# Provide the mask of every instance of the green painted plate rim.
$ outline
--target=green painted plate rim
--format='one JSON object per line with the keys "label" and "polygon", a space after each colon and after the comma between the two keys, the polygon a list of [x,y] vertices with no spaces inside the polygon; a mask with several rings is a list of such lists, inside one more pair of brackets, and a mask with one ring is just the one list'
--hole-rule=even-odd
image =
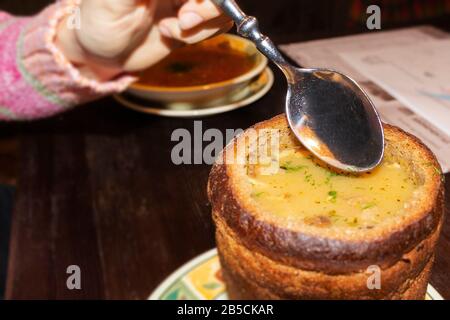
{"label": "green painted plate rim", "polygon": [[[168,289],[178,282],[180,282],[182,278],[204,262],[217,255],[217,249],[213,248],[202,254],[194,258],[186,263],[174,272],[161,283],[153,292],[148,299],[151,300],[161,300],[166,293]],[[428,284],[427,291],[428,297],[432,300],[444,300],[442,296],[438,292],[431,284]],[[226,299],[226,295],[224,298]]]}

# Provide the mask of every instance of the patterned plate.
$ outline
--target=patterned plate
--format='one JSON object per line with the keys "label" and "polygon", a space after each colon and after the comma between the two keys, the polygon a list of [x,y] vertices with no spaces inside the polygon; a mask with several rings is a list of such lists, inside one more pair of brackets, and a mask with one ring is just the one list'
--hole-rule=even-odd
{"label": "patterned plate", "polygon": [[[212,249],[195,258],[184,265],[167,278],[152,294],[149,298],[151,300],[226,300],[228,299],[224,283],[221,276],[219,258],[218,260],[217,249]],[[442,296],[429,284],[427,290],[426,300],[443,300]]]}

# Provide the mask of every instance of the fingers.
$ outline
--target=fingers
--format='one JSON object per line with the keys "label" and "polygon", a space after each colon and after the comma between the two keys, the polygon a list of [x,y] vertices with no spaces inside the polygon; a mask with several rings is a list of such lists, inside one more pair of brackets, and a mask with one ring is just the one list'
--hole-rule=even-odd
{"label": "fingers", "polygon": [[172,51],[184,45],[183,43],[173,39],[162,36],[157,27],[152,29],[143,43],[139,47],[134,50],[124,63],[123,70],[127,72],[134,72],[143,70],[156,63],[167,56]]}
{"label": "fingers", "polygon": [[228,31],[232,25],[231,19],[225,15],[209,0],[188,0],[183,3],[178,11],[177,17],[171,17],[163,19],[159,22],[160,33],[169,38],[175,39],[189,44],[201,41],[219,33]]}
{"label": "fingers", "polygon": [[179,22],[177,18],[168,18],[161,20],[159,24],[159,28],[162,34],[166,37],[170,38],[189,44],[195,43],[204,40],[213,36],[217,34],[223,33],[229,30],[234,24],[225,17],[219,16],[219,17],[204,23],[200,25],[189,30],[184,30],[180,27]]}
{"label": "fingers", "polygon": [[[156,27],[151,29],[147,37],[135,51],[129,56],[124,64],[124,70],[130,72],[141,70],[150,66],[162,59],[173,50],[185,44],[190,44],[202,41],[215,35],[226,32],[231,28],[233,24],[230,19],[226,16],[209,0],[173,0],[171,1],[159,1],[157,10],[155,20],[160,20]],[[173,14],[178,11],[177,16]]]}
{"label": "fingers", "polygon": [[181,30],[188,30],[200,25],[201,24],[210,20],[223,16],[222,12],[209,0],[189,0],[184,4],[182,5],[178,13],[178,17]]}
{"label": "fingers", "polygon": [[79,42],[85,50],[94,56],[108,60],[114,60],[121,56],[126,54],[135,47],[146,37],[151,27],[154,22],[153,18],[157,0],[146,1],[144,5],[136,6],[136,0],[91,0],[89,1],[82,1],[80,5],[80,22],[83,28],[75,28],[74,31]]}
{"label": "fingers", "polygon": [[[107,12],[111,16],[119,18],[126,14],[133,12],[138,8],[145,8],[149,11],[154,12],[158,4],[159,0],[91,0],[89,1],[82,1],[81,4],[82,7],[89,7],[94,10],[101,8],[101,10]],[[97,14],[99,12],[93,11]]]}

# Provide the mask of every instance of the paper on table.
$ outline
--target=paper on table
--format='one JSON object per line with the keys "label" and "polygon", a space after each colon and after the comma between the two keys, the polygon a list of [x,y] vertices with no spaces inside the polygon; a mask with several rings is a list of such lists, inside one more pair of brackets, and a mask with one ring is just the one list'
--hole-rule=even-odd
{"label": "paper on table", "polygon": [[440,40],[393,48],[340,54],[341,57],[400,101],[445,132],[450,136],[450,40]]}
{"label": "paper on table", "polygon": [[388,106],[384,105],[378,108],[378,109],[383,121],[387,123],[393,124],[407,131],[412,133],[421,139],[435,154],[441,165],[444,172],[450,172],[450,137],[435,127],[427,120],[412,111],[412,110],[405,107],[400,103],[396,103]]}
{"label": "paper on table", "polygon": [[426,26],[365,34],[284,45],[280,49],[303,67],[324,67],[338,70],[354,78],[366,91],[371,97],[384,121],[402,128],[414,134],[427,144],[436,155],[444,171],[450,172],[450,139],[447,134],[413,111],[409,109],[386,91],[361,73],[354,65],[350,64],[342,56],[346,53],[366,52],[373,49],[401,47],[420,42],[423,43],[438,42],[442,39],[450,38],[448,34],[438,29]]}

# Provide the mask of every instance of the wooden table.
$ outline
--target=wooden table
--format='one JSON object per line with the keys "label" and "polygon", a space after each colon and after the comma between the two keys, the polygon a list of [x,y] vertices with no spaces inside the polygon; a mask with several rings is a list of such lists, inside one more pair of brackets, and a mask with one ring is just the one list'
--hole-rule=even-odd
{"label": "wooden table", "polygon": [[[16,202],[12,225],[6,298],[78,298],[145,299],[163,279],[183,263],[214,246],[213,229],[206,191],[206,184],[210,167],[206,165],[172,165],[171,151],[176,142],[171,142],[171,133],[178,128],[186,128],[193,132],[193,120],[180,120],[146,116],[123,108],[110,98],[106,98],[56,119],[21,125],[21,163]],[[270,93],[253,105],[241,110],[203,119],[203,129],[245,128],[256,122],[282,112],[284,96],[284,82],[277,73],[277,81]],[[82,271],[82,291],[69,291],[66,287],[66,267],[73,264],[79,265]]]}
{"label": "wooden table", "polygon": [[[111,99],[107,98],[76,110],[58,118],[16,126],[21,135],[21,161],[18,189],[12,225],[6,297],[12,299],[39,298],[76,298],[145,299],[162,280],[183,263],[214,246],[213,229],[208,201],[205,190],[210,167],[206,165],[173,165],[171,161],[171,149],[177,142],[171,142],[171,133],[177,128],[186,128],[193,132],[193,120],[170,119],[147,116],[125,109]],[[275,86],[264,98],[250,106],[237,111],[203,119],[203,129],[212,128],[246,128],[254,123],[282,112],[285,86],[281,75],[277,72]],[[450,233],[449,204],[450,184],[447,180],[447,217],[439,244],[431,282],[443,296],[450,299]],[[66,267],[73,264],[79,265],[82,272],[82,290],[69,291],[66,287]]]}
{"label": "wooden table", "polygon": [[[214,246],[213,227],[206,192],[206,184],[210,167],[206,165],[172,165],[171,151],[176,142],[171,142],[171,133],[178,128],[186,128],[193,133],[193,120],[169,119],[143,115],[123,108],[110,97],[75,110],[59,117],[34,123],[2,125],[2,134],[19,134],[18,160],[13,157],[9,164],[15,170],[19,161],[16,201],[11,232],[6,298],[13,299],[70,299],[145,299],[160,282],[183,263]],[[276,83],[267,95],[252,105],[237,111],[202,119],[203,130],[216,127],[221,130],[243,128],[283,112],[285,85],[280,73],[275,69]],[[439,243],[431,283],[446,299],[450,299],[450,175],[447,175],[446,218]],[[82,290],[69,291],[66,287],[66,268],[70,265],[79,265],[82,273]]]}

